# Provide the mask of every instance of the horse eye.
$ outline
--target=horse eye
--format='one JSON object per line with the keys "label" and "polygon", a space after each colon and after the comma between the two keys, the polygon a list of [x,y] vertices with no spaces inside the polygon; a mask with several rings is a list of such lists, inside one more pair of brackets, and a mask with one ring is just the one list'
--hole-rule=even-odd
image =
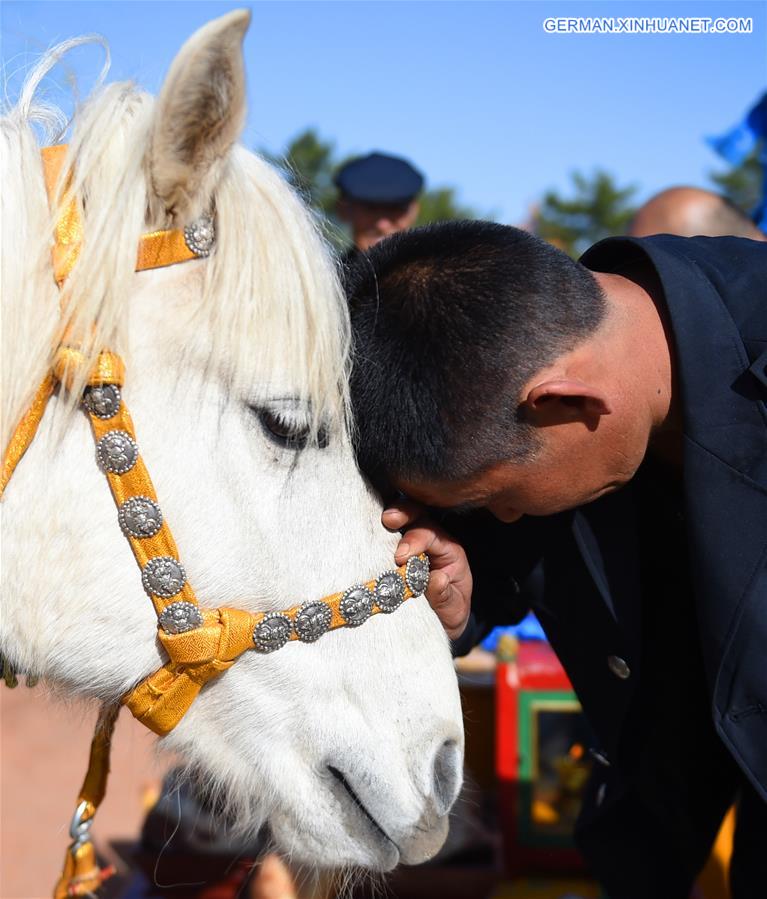
{"label": "horse eye", "polygon": [[290,420],[287,416],[267,409],[261,409],[257,412],[259,420],[270,436],[278,441],[281,445],[299,448],[305,445],[310,435],[310,428]]}
{"label": "horse eye", "polygon": [[[268,409],[261,408],[254,410],[262,426],[270,438],[281,446],[296,450],[304,449],[308,444],[312,435],[311,424],[300,421],[296,421],[288,414]],[[317,436],[317,446],[324,449],[328,444],[328,437],[323,428]]]}

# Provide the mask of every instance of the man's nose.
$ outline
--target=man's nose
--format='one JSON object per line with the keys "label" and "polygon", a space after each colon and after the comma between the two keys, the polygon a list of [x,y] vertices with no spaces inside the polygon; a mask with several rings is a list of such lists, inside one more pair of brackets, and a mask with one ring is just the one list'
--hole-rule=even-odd
{"label": "man's nose", "polygon": [[523,513],[511,507],[507,503],[499,502],[488,504],[487,508],[497,519],[504,523],[512,523],[518,520],[522,517]]}
{"label": "man's nose", "polygon": [[376,226],[379,232],[385,234],[390,234],[395,233],[397,229],[393,221],[387,217],[381,217],[376,221]]}

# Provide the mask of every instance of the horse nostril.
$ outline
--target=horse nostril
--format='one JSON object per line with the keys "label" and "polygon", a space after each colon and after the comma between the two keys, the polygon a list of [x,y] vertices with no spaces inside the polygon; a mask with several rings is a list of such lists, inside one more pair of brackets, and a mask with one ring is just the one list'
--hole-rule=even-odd
{"label": "horse nostril", "polygon": [[437,814],[441,817],[449,811],[456,799],[462,782],[462,754],[455,740],[445,740],[435,755],[433,770],[433,795]]}

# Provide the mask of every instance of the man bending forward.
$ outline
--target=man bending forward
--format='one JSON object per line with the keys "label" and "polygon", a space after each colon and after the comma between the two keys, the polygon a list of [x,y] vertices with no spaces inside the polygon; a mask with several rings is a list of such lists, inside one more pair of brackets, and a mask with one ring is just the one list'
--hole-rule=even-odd
{"label": "man bending forward", "polygon": [[445,224],[398,235],[375,247],[347,279],[357,352],[352,388],[361,466],[382,488],[402,496],[384,514],[385,525],[406,529],[398,555],[429,550],[434,573],[428,596],[461,654],[496,624],[513,622],[534,609],[577,692],[600,746],[575,838],[612,899],[685,899],[729,805],[739,802],[731,882],[735,899],[767,896],[767,244],[736,238],[613,238],[596,245],[577,263],[554,248],[515,228],[479,222]]}

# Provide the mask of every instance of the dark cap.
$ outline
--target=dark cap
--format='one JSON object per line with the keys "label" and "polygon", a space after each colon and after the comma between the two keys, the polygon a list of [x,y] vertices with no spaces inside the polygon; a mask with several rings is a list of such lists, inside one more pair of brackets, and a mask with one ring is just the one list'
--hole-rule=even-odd
{"label": "dark cap", "polygon": [[334,178],[335,184],[344,195],[353,200],[371,203],[407,203],[414,199],[424,185],[424,176],[405,159],[376,152],[353,160],[340,167]]}

